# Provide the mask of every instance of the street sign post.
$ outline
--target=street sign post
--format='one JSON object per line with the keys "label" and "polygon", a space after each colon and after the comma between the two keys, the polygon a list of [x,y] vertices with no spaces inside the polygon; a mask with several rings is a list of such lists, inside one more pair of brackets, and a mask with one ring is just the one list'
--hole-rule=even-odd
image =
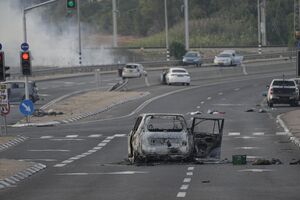
{"label": "street sign post", "polygon": [[22,101],[19,106],[19,109],[22,114],[26,116],[32,115],[32,114],[34,111],[34,105],[32,101],[28,99],[26,99]]}
{"label": "street sign post", "polygon": [[28,51],[29,49],[29,44],[25,42],[21,44],[21,49],[24,51]]}

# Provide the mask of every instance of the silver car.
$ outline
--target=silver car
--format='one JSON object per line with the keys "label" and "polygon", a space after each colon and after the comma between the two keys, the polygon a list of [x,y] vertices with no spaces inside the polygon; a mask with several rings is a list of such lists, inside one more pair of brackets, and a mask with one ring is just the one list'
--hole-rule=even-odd
{"label": "silver car", "polygon": [[[6,84],[8,89],[8,94],[9,102],[19,102],[25,99],[25,83],[24,81],[16,80],[10,80],[3,83]],[[33,101],[34,102],[38,101],[40,99],[38,93],[38,89],[36,85],[35,81],[29,81],[28,84],[29,99]]]}
{"label": "silver car", "polygon": [[146,75],[146,71],[144,70],[143,65],[136,63],[129,63],[125,65],[122,70],[122,77],[125,78],[133,78],[142,77],[140,76]]}

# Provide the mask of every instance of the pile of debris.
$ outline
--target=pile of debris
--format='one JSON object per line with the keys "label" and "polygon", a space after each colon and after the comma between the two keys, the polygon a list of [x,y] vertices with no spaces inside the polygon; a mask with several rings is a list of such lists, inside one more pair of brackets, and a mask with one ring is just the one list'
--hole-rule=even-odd
{"label": "pile of debris", "polygon": [[52,110],[54,109],[50,109],[47,111],[45,111],[41,109],[35,109],[34,113],[33,111],[33,116],[38,117],[51,116],[62,115],[65,113],[61,112],[59,112]]}

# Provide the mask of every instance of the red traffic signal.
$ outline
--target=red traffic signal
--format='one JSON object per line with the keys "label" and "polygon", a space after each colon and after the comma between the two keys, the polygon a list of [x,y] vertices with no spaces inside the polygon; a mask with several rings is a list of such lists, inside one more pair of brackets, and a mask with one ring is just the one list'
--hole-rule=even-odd
{"label": "red traffic signal", "polygon": [[24,51],[26,52],[21,52],[20,56],[21,60],[20,58],[21,62],[20,60],[22,74],[26,76],[32,75],[31,74],[31,63],[30,52],[28,51]]}

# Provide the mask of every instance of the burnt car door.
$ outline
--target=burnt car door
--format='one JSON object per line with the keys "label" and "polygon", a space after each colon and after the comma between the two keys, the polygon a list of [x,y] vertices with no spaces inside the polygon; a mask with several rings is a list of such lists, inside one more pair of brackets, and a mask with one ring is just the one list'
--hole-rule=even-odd
{"label": "burnt car door", "polygon": [[192,132],[193,140],[193,151],[194,157],[197,159],[210,160],[219,160],[220,158],[221,152],[221,148],[223,132],[224,124],[224,119],[222,118],[200,117],[194,117],[192,121],[191,134]]}
{"label": "burnt car door", "polygon": [[137,131],[141,123],[143,118],[141,117],[143,116],[139,116],[137,119],[133,128],[129,135],[128,140],[128,156],[131,157],[133,156],[133,143],[134,141],[132,140],[136,140]]}

